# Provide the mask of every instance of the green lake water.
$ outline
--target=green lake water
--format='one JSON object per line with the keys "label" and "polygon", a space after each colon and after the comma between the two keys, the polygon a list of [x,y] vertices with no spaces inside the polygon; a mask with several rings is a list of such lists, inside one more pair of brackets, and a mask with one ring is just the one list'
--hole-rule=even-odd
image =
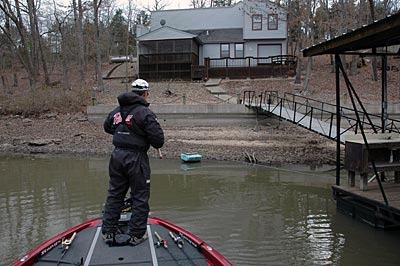
{"label": "green lake water", "polygon": [[[235,265],[349,265],[400,265],[400,232],[377,230],[337,212],[330,187],[335,182],[334,171],[328,171],[329,167],[313,169],[305,166],[293,166],[279,169],[238,163],[209,161],[193,164],[184,164],[177,160],[164,160],[152,160],[151,195],[151,215],[163,218],[197,235],[220,252]],[[0,156],[0,259],[1,265],[8,265],[30,250],[51,237],[73,226],[100,215],[108,187],[108,157],[18,156]]]}

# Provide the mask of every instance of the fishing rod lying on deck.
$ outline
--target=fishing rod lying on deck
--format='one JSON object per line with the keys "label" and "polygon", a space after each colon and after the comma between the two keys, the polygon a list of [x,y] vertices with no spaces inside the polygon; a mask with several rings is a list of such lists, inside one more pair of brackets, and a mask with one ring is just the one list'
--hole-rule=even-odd
{"label": "fishing rod lying on deck", "polygon": [[158,247],[162,246],[163,247],[166,249],[168,249],[167,242],[164,238],[163,240],[160,235],[156,232],[154,232],[154,234],[157,238],[158,240],[159,241],[153,244],[156,245]]}
{"label": "fishing rod lying on deck", "polygon": [[184,242],[180,236],[178,236],[174,235],[170,230],[169,234],[170,236],[180,249],[182,249],[183,248]]}

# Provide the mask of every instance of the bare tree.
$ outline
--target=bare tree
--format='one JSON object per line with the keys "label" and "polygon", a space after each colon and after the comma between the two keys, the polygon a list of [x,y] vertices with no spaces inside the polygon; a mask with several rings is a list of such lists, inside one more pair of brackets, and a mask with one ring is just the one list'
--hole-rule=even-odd
{"label": "bare tree", "polygon": [[[31,88],[32,90],[36,90],[37,76],[37,72],[35,66],[37,66],[37,55],[36,57],[37,51],[33,49],[37,46],[33,46],[34,40],[32,34],[30,34],[25,23],[26,21],[23,16],[23,12],[27,12],[29,9],[28,5],[22,6],[19,1],[15,1],[13,6],[9,0],[2,0],[0,3],[0,9],[4,14],[6,18],[9,23],[10,24],[6,26],[0,25],[0,28],[8,39],[10,46],[15,54],[19,59],[21,63],[24,67],[28,74]],[[35,27],[33,26],[32,30],[36,31]],[[16,33],[14,35],[14,28]]]}
{"label": "bare tree", "polygon": [[34,0],[27,0],[27,10],[29,18],[30,36],[31,53],[33,68],[33,75],[38,76],[39,69],[38,50],[38,46],[39,38],[38,33],[35,26],[37,24],[36,19],[37,21],[36,10]]}
{"label": "bare tree", "polygon": [[93,0],[94,19],[95,29],[95,37],[96,57],[96,72],[98,87],[100,91],[104,91],[104,86],[102,76],[102,68],[101,66],[102,62],[101,58],[100,39],[99,16],[99,11],[102,1],[103,0]]}
{"label": "bare tree", "polygon": [[78,0],[78,4],[75,0],[73,0],[72,4],[73,4],[74,17],[75,23],[75,28],[77,36],[78,58],[78,62],[80,78],[81,78],[82,84],[84,86],[86,82],[86,74],[85,76],[86,69],[84,48],[83,31],[83,14],[84,10],[83,9],[82,0]]}
{"label": "bare tree", "polygon": [[234,5],[237,2],[233,0],[211,0],[211,7],[226,7]]}
{"label": "bare tree", "polygon": [[[120,9],[115,10],[115,0],[103,0],[101,8],[99,14],[99,21],[101,22],[101,26],[100,33],[101,33],[100,40],[100,45],[102,53],[102,58],[108,58],[113,51],[113,48],[115,48],[115,40],[112,38],[115,37],[112,32],[113,28],[113,20]],[[117,43],[123,44],[125,40],[122,40]],[[122,54],[124,53],[119,53]]]}
{"label": "bare tree", "polygon": [[[44,79],[46,86],[50,86],[50,78],[49,73],[47,60],[45,54],[45,50],[42,38],[42,35],[40,34],[39,25],[39,20],[37,16],[38,15],[36,15],[34,20],[36,33],[38,36],[38,44],[40,60],[43,71],[44,77]],[[37,11],[36,7],[35,10],[36,11]],[[37,12],[34,13],[37,14]]]}
{"label": "bare tree", "polygon": [[71,88],[69,71],[68,62],[67,47],[68,47],[66,35],[64,30],[66,27],[65,25],[67,20],[69,16],[69,13],[58,12],[57,5],[55,1],[56,0],[53,0],[54,12],[54,17],[57,29],[57,33],[61,36],[61,60],[63,72],[63,82],[64,90]]}
{"label": "bare tree", "polygon": [[209,1],[205,0],[191,0],[191,4],[190,5],[194,8],[203,8],[211,6],[211,4],[212,0]]}
{"label": "bare tree", "polygon": [[[129,55],[130,47],[130,32],[132,25],[132,18],[134,10],[134,6],[132,2],[132,0],[129,0],[128,3],[128,12],[127,16],[128,18],[127,23],[128,21],[126,36],[126,56],[127,58],[131,55]],[[126,87],[126,91],[128,91],[128,63],[127,61],[125,65],[126,67],[125,71],[126,75],[125,77]]]}
{"label": "bare tree", "polygon": [[164,1],[166,0],[154,0],[153,4],[154,5],[150,7],[149,5],[146,9],[146,10],[150,12],[155,11],[161,10],[165,9],[168,5],[169,4]]}
{"label": "bare tree", "polygon": [[303,8],[302,1],[296,0],[288,0],[287,5],[289,12],[288,16],[289,40],[289,45],[293,47],[293,54],[297,56],[297,64],[295,80],[295,84],[301,84],[302,60],[301,49],[303,48],[304,30],[303,28],[304,24],[303,20],[304,16],[304,12]]}
{"label": "bare tree", "polygon": [[148,11],[147,7],[146,10],[136,10],[134,15],[135,19],[135,24],[138,25],[143,25],[147,26],[151,23],[150,22],[151,11]]}

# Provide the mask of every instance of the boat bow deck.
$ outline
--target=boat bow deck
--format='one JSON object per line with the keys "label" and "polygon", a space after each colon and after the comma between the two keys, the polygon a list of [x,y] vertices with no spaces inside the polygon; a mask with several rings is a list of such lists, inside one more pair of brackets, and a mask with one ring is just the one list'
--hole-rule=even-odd
{"label": "boat bow deck", "polygon": [[[171,228],[162,223],[158,224],[157,221],[154,223],[148,223],[148,229],[149,239],[142,243],[136,246],[116,246],[110,247],[104,243],[101,233],[101,223],[95,226],[88,227],[78,232],[75,238],[67,251],[61,247],[61,240],[58,240],[45,249],[42,255],[36,257],[34,265],[46,266],[53,265],[82,265],[86,266],[115,265],[138,265],[142,266],[153,265],[172,265],[223,265],[221,264],[212,264],[210,260],[206,258],[201,245],[195,244],[196,240],[188,241],[189,238],[185,237],[183,248],[178,247],[169,234]],[[158,239],[154,234],[155,232],[167,241],[168,248],[157,245]],[[178,235],[178,231],[173,233]],[[209,250],[213,249],[207,246]]]}

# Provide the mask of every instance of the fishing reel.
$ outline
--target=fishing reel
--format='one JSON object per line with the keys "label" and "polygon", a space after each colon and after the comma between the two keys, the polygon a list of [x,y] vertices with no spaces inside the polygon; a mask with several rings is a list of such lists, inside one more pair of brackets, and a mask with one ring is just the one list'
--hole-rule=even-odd
{"label": "fishing reel", "polygon": [[124,200],[124,204],[121,210],[121,213],[125,213],[133,211],[132,210],[132,205],[133,201],[132,198],[127,198]]}

